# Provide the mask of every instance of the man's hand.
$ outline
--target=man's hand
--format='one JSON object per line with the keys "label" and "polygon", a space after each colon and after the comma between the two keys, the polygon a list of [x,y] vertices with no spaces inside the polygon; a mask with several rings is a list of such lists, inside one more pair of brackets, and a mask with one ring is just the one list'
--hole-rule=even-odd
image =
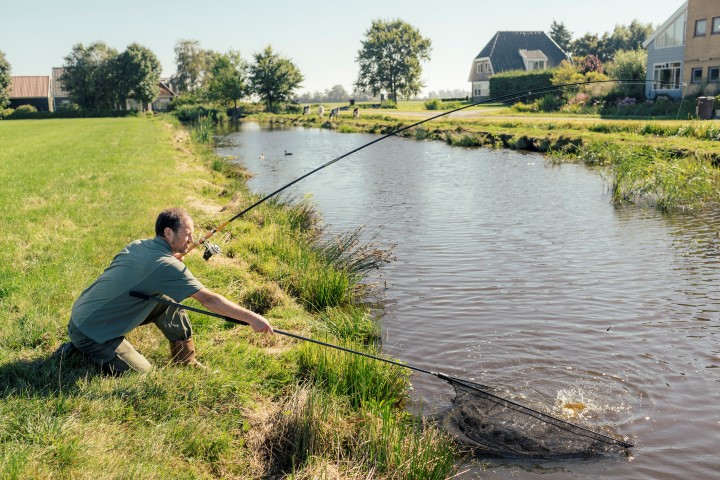
{"label": "man's hand", "polygon": [[198,301],[209,310],[215,313],[233,318],[244,322],[251,326],[256,333],[274,333],[269,321],[262,316],[256,313],[244,308],[221,295],[211,291],[206,288],[204,288],[190,296]]}

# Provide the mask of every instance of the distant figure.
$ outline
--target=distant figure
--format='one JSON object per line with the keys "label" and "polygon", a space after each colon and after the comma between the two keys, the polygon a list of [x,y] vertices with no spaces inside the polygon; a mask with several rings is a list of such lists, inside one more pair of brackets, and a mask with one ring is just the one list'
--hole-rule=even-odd
{"label": "distant figure", "polygon": [[321,119],[324,115],[324,108],[321,104],[318,108],[318,114]]}
{"label": "distant figure", "polygon": [[303,116],[308,115],[309,113],[309,109],[310,109],[309,105],[307,105],[303,107]]}
{"label": "distant figure", "polygon": [[292,153],[287,151],[286,149],[284,153],[285,156],[289,156],[293,155]]}
{"label": "distant figure", "polygon": [[355,107],[353,111],[353,118],[355,119],[359,118],[359,108],[357,107]]}
{"label": "distant figure", "polygon": [[265,160],[265,156],[264,153],[261,153],[259,157],[260,160]]}
{"label": "distant figure", "polygon": [[333,119],[337,120],[339,112],[339,108],[337,107],[333,108],[332,108],[330,112],[330,117],[331,121]]}

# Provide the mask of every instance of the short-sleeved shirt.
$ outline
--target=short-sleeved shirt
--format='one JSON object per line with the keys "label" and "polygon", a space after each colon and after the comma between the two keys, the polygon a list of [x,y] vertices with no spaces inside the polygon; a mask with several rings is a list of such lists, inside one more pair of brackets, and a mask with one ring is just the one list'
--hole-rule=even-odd
{"label": "short-sleeved shirt", "polygon": [[156,236],[155,238],[135,241],[126,246],[114,259],[96,281],[83,291],[72,307],[71,322],[84,334],[96,342],[101,343],[125,335],[143,322],[157,304],[153,302],[130,296],[129,292],[134,290],[150,295],[167,295],[178,303],[205,287],[193,275],[185,264],[173,256],[171,248],[164,239]]}

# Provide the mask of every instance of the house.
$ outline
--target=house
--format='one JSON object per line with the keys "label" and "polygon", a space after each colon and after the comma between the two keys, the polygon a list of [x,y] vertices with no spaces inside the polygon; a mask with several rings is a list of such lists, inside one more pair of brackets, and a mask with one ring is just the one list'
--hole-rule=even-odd
{"label": "house", "polygon": [[52,67],[51,84],[51,95],[52,97],[54,110],[56,111],[63,106],[69,106],[72,102],[72,101],[69,95],[64,89],[63,84],[60,79],[64,72],[64,68],[60,67]]}
{"label": "house", "polygon": [[169,103],[178,95],[163,81],[158,82],[159,96],[151,103],[144,102],[131,98],[126,99],[125,105],[125,109],[128,110],[166,112],[168,111]]}
{"label": "house", "polygon": [[53,106],[51,97],[50,80],[50,76],[12,76],[9,91],[9,95],[10,99],[9,108],[15,109],[22,105],[32,105],[39,111],[53,111]]}
{"label": "house", "polygon": [[178,95],[172,89],[168,82],[160,80],[159,85],[159,95],[157,99],[152,103],[152,110],[159,112],[168,112],[170,102]]}
{"label": "house", "polygon": [[506,71],[517,70],[529,71],[546,69],[559,66],[562,61],[570,57],[561,49],[549,35],[541,31],[498,31],[474,59],[468,81],[471,82],[471,89],[474,102],[490,96],[489,81],[493,75]]}
{"label": "house", "polygon": [[690,94],[707,93],[714,94],[720,90],[720,3],[716,0],[687,0],[642,44],[648,51],[646,97],[652,100],[660,95],[677,98]]}

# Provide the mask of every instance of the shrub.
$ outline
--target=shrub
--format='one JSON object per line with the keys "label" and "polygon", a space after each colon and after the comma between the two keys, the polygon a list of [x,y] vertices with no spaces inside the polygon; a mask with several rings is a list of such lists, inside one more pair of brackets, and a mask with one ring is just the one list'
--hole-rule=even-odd
{"label": "shrub", "polygon": [[207,117],[217,124],[227,119],[227,116],[225,112],[213,106],[194,104],[188,104],[177,107],[174,111],[174,113],[180,122],[187,123],[195,122],[202,117]]}
{"label": "shrub", "polygon": [[553,85],[551,81],[554,70],[529,71],[516,71],[504,72],[493,76],[490,80],[490,90],[493,97],[505,103],[512,103],[519,99],[527,102],[540,98],[544,95],[544,93],[525,95],[525,92],[530,92],[547,89]]}
{"label": "shrub", "polygon": [[391,100],[385,100],[381,102],[380,108],[385,109],[397,109],[397,103]]}

